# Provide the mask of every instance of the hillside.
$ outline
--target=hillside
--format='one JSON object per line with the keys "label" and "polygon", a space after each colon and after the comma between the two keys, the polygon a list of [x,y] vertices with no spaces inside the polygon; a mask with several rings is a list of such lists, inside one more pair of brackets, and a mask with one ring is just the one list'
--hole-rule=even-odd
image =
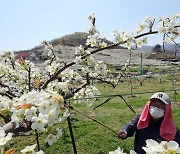
{"label": "hillside", "polygon": [[[86,40],[88,36],[88,34],[83,32],[75,32],[75,33],[63,36],[62,37],[51,40],[50,42],[53,46],[56,53],[59,58],[61,63],[65,63],[69,62],[73,60],[75,56],[74,53],[77,46],[81,45],[85,46]],[[129,51],[126,49],[120,46],[118,46],[118,47],[99,52],[99,53],[94,56],[96,60],[100,60],[100,59],[104,60],[107,64],[118,65],[124,64],[129,58]],[[132,62],[138,65],[140,64],[140,57],[141,51],[143,54],[143,58],[144,58],[143,62],[148,65],[149,64],[153,63],[155,64],[159,64],[160,60],[163,59],[169,59],[173,57],[168,55],[170,54],[162,53],[154,53],[151,51],[147,52],[146,50],[146,46],[144,46],[140,49],[132,50]],[[17,53],[21,52],[25,52],[24,55],[27,52],[35,53],[40,60],[44,60],[47,58],[42,55],[44,49],[41,44],[29,50],[16,52]],[[103,39],[107,44],[113,44],[110,41]],[[148,48],[154,48],[149,46],[148,46]],[[93,51],[93,48],[89,49]],[[155,60],[159,60],[158,62]]]}
{"label": "hillside", "polygon": [[[58,45],[71,46],[75,46],[75,47],[80,45],[85,46],[86,46],[86,41],[88,37],[88,33],[82,32],[75,32],[75,33],[63,36],[59,38],[54,39],[51,41],[49,42],[54,46]],[[104,38],[100,39],[108,45],[114,43]],[[118,46],[114,48],[118,49],[124,49],[124,47]]]}
{"label": "hillside", "polygon": [[[115,66],[124,65],[130,57],[130,53],[129,50],[125,49],[107,49],[109,50],[104,50],[92,55],[96,61],[102,60],[107,64]],[[150,52],[144,52],[136,50],[132,50],[131,55],[131,61],[132,65],[135,65],[140,66],[141,64],[141,52],[142,54],[142,64],[145,65],[158,65],[165,64],[166,62],[159,59],[153,58],[147,58],[150,57],[152,53]],[[56,45],[54,48],[54,50],[58,52],[55,53],[59,59],[59,63],[63,65],[69,63],[73,61],[75,56],[75,51],[76,47],[72,46],[70,46]],[[42,53],[41,50],[39,50],[39,53]],[[89,49],[92,50],[94,49]]]}
{"label": "hillside", "polygon": [[[55,38],[55,39],[49,41],[54,47],[58,45],[68,46],[72,46],[76,47],[80,45],[86,46],[85,45],[87,44],[85,44],[88,37],[88,34],[84,32],[74,32],[76,33],[66,35],[59,38]],[[36,51],[42,49],[42,45],[38,45],[40,46],[36,46],[29,50],[26,50],[30,52]],[[102,41],[106,42],[108,45],[114,43],[104,38],[102,38]],[[116,49],[124,49],[124,47],[118,46],[116,47],[114,48]]]}

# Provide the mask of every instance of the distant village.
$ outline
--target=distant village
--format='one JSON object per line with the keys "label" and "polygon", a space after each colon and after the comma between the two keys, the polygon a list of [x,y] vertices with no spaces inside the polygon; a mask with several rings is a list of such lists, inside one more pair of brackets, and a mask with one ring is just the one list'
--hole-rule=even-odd
{"label": "distant village", "polygon": [[40,59],[39,58],[37,55],[38,54],[33,51],[23,50],[24,51],[14,52],[16,60],[17,59],[22,58],[26,60],[28,60],[35,63],[38,62],[39,62]]}

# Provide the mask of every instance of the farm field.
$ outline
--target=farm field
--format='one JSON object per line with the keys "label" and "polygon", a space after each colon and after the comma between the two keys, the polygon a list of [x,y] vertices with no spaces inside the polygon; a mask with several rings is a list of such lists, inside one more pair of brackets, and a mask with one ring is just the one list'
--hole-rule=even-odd
{"label": "farm field", "polygon": [[[127,106],[121,98],[117,96],[113,98],[109,101],[101,106],[95,109],[94,108],[102,103],[106,100],[113,95],[122,95],[126,101],[134,110],[136,113],[140,113],[145,104],[154,91],[165,91],[171,98],[175,124],[180,128],[180,123],[179,119],[180,111],[180,74],[175,74],[174,78],[176,79],[176,95],[174,95],[174,91],[169,91],[173,89],[172,88],[171,78],[168,74],[161,77],[161,83],[157,77],[146,78],[143,83],[142,87],[136,78],[133,78],[133,89],[131,89],[130,78],[124,78],[122,82],[115,88],[110,85],[100,83],[96,83],[96,85],[100,91],[101,95],[97,99],[93,105],[89,107],[82,103],[73,103],[73,99],[69,100],[73,108],[81,112],[87,116],[97,120],[109,128],[106,128],[94,121],[88,118],[74,110],[71,110],[71,117],[70,115],[77,150],[78,154],[106,154],[110,152],[108,151],[113,151],[119,147],[123,148],[125,152],[129,153],[130,150],[133,149],[133,143],[134,137],[129,138],[123,141],[118,139],[116,135],[112,130],[118,132],[120,128],[131,120],[135,115]],[[59,123],[56,128],[63,128],[63,133],[59,140],[51,146],[45,145],[44,141],[47,136],[50,132],[39,133],[40,147],[45,153],[50,154],[60,153],[61,154],[74,154],[67,122]],[[14,147],[19,151],[25,147],[33,144],[36,142],[35,131],[29,131],[31,132],[21,133],[17,135],[11,140],[6,148],[8,149]],[[49,130],[55,133],[55,128]]]}

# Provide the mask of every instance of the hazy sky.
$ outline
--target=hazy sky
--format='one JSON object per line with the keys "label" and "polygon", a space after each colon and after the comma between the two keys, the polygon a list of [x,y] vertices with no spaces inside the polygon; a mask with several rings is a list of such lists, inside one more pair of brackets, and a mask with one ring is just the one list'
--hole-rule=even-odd
{"label": "hazy sky", "polygon": [[[90,24],[87,18],[88,15],[94,12],[97,17],[96,26],[100,31],[102,36],[106,36],[108,38],[113,41],[112,31],[117,28],[131,32],[135,30],[137,23],[142,21],[146,16],[150,16],[154,17],[158,20],[162,16],[170,16],[180,12],[180,0],[111,0],[0,0],[0,51],[28,49],[40,44],[44,40],[50,40],[69,34],[76,32],[86,32],[90,25]],[[148,45],[154,45],[158,43],[162,43],[162,36],[150,36],[148,40]]]}

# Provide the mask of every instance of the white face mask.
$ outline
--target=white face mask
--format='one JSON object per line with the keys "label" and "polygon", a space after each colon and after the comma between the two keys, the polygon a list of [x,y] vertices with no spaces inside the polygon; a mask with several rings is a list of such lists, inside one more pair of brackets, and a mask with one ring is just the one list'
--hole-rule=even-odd
{"label": "white face mask", "polygon": [[152,107],[151,105],[149,110],[150,114],[153,118],[158,119],[164,116],[164,110],[153,106]]}

